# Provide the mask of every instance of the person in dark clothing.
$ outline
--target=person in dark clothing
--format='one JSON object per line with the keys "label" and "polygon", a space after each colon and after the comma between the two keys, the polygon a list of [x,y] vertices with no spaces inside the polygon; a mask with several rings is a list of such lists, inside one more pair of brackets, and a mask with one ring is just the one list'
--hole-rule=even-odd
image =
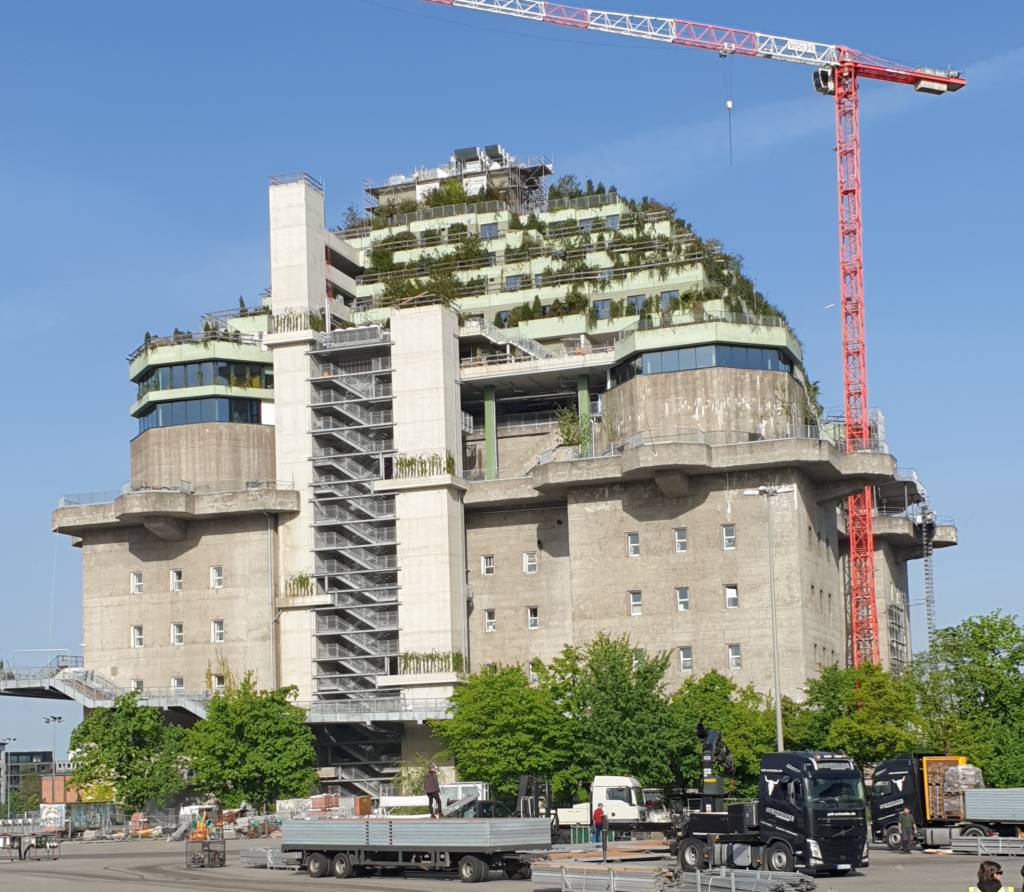
{"label": "person in dark clothing", "polygon": [[904,808],[898,819],[901,836],[902,852],[909,854],[912,839],[917,828],[912,816],[908,808]]}
{"label": "person in dark clothing", "polygon": [[978,884],[969,888],[969,892],[1014,892],[1013,887],[1004,887],[1002,880],[1002,868],[998,863],[990,861],[981,861],[978,871]]}
{"label": "person in dark clothing", "polygon": [[[424,779],[424,790],[428,798],[428,803],[431,818],[440,818],[442,815],[442,811],[439,780],[437,774],[436,766],[431,765]],[[436,815],[435,812],[435,801],[436,803]]]}

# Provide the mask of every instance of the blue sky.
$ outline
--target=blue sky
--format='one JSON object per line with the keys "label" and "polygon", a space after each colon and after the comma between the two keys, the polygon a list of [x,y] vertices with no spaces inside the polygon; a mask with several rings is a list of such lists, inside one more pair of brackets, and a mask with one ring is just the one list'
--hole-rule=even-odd
{"label": "blue sky", "polygon": [[[195,326],[201,313],[253,300],[268,283],[267,176],[303,169],[325,180],[328,223],[334,225],[360,196],[361,180],[444,162],[455,147],[498,142],[517,154],[553,154],[557,173],[571,172],[673,204],[701,236],[720,238],[804,336],[808,372],[822,382],[824,404],[841,405],[840,327],[837,309],[818,311],[838,299],[834,105],[811,90],[811,68],[651,44],[404,0],[334,0],[330,2],[7,4],[0,39],[0,306],[9,332],[1,354],[6,422],[0,452],[6,472],[0,542],[0,659],[28,660],[15,649],[57,647],[81,652],[80,553],[49,533],[49,515],[61,493],[113,489],[128,478],[128,442],[138,429],[126,412],[133,398],[125,359],[148,331],[161,334]],[[1022,422],[1011,396],[1020,334],[1021,148],[1024,143],[1024,6],[994,3],[917,5],[866,0],[857,4],[612,0],[604,8],[659,14],[847,46],[894,60],[966,69],[969,86],[955,96],[925,97],[904,86],[863,83],[861,113],[864,239],[870,401],[886,414],[888,440],[901,465],[918,469],[937,511],[957,519],[961,545],[936,556],[939,623],[997,608],[1018,610],[1013,539],[1022,478],[1016,464]],[[43,714],[64,714],[62,741],[82,710],[71,703],[0,700],[0,736],[17,736],[17,748],[50,747]],[[729,165],[726,99],[732,98],[733,164]],[[916,643],[924,642],[923,607],[913,608]],[[921,598],[921,569],[915,566],[911,598]]]}

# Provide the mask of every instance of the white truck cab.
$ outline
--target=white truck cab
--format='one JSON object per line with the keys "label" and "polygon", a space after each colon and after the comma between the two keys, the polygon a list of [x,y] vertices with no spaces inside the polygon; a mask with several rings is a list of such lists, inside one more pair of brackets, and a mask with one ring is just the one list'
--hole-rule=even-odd
{"label": "white truck cab", "polygon": [[641,784],[636,778],[628,776],[596,776],[592,782],[590,802],[579,803],[570,808],[562,808],[557,810],[558,821],[561,826],[590,826],[592,822],[592,810],[602,803],[608,826],[625,824],[632,825],[641,824],[647,821],[647,809]]}

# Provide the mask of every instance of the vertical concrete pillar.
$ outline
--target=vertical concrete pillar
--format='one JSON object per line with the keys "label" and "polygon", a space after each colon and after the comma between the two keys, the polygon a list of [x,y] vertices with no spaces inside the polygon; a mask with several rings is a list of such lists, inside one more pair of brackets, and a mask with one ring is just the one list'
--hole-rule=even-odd
{"label": "vertical concrete pillar", "polygon": [[[589,414],[590,401],[589,394],[589,376],[581,373],[578,377],[578,411],[581,427],[586,425],[589,430],[590,415]],[[580,447],[582,456],[588,456],[590,453],[590,439],[588,434],[587,442],[581,443]]]}
{"label": "vertical concrete pillar", "polygon": [[496,413],[496,408],[493,385],[485,385],[484,390],[485,453],[485,475],[487,480],[496,479],[497,475]]}

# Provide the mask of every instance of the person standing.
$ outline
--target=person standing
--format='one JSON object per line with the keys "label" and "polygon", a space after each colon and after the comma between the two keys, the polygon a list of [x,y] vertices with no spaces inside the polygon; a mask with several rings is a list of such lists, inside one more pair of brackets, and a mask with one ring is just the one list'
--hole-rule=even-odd
{"label": "person standing", "polygon": [[[442,809],[440,795],[440,786],[436,766],[431,765],[424,779],[424,790],[428,798],[428,803],[431,818],[438,818],[442,817]],[[435,815],[435,801],[437,810]]]}
{"label": "person standing", "polygon": [[[978,885],[969,887],[969,892],[1014,892],[1013,887],[1004,887],[1002,880],[1002,868],[998,863],[990,861],[981,861],[978,871]],[[1024,875],[1024,869],[1021,874]]]}
{"label": "person standing", "polygon": [[905,807],[900,815],[898,819],[901,837],[901,849],[903,853],[910,854],[910,845],[917,828],[909,809]]}
{"label": "person standing", "polygon": [[601,832],[603,827],[604,821],[603,803],[599,803],[593,814],[593,820],[594,826],[592,842],[598,844],[601,840]]}

